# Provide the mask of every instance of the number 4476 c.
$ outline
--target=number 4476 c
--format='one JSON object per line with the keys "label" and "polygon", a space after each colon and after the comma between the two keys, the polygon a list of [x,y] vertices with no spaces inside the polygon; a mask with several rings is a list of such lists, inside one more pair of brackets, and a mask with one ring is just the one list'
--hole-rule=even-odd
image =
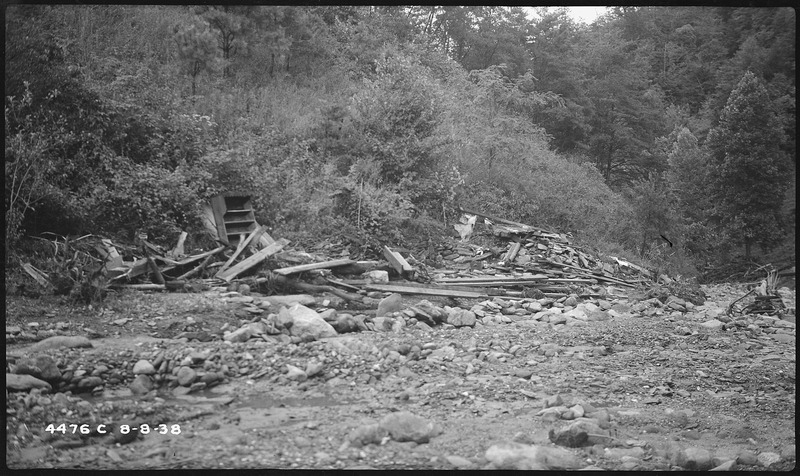
{"label": "number 4476 c", "polygon": [[[92,430],[90,424],[69,424],[69,425],[62,423],[56,427],[52,422],[44,430],[53,434],[56,432],[60,432],[65,435],[68,432],[74,434],[78,433],[83,434],[90,434]],[[101,424],[97,426],[97,433],[106,433],[105,427],[106,425]]]}

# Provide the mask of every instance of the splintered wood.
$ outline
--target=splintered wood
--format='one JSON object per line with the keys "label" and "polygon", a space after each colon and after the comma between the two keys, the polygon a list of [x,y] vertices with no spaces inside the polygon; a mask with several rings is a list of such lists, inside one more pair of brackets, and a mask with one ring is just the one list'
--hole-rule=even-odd
{"label": "splintered wood", "polygon": [[[597,285],[602,283],[635,287],[631,279],[638,283],[641,276],[648,278],[652,276],[648,269],[614,257],[608,257],[604,260],[583,248],[571,244],[567,235],[490,215],[462,207],[460,211],[485,218],[482,229],[509,241],[505,250],[487,249],[467,243],[460,243],[454,246],[439,248],[448,270],[438,269],[435,283],[447,286],[481,288],[500,288],[486,290],[490,295],[505,294],[523,295],[531,289],[557,296],[566,294],[583,286]],[[462,277],[451,277],[453,267]]]}

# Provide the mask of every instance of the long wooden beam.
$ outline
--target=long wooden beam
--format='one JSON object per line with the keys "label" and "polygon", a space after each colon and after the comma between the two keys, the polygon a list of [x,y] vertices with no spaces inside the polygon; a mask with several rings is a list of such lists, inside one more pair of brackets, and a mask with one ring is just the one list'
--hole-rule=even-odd
{"label": "long wooden beam", "polygon": [[325,269],[348,265],[356,263],[356,260],[346,259],[335,260],[301,265],[283,268],[273,270],[273,272],[283,275],[287,275],[317,269]]}
{"label": "long wooden beam", "polygon": [[442,289],[431,287],[396,285],[374,284],[367,284],[365,289],[387,292],[393,292],[403,294],[417,294],[441,296],[467,298],[474,298],[479,299],[484,298],[488,298],[488,294],[468,291]]}
{"label": "long wooden beam", "polygon": [[237,264],[216,277],[229,282],[234,278],[246,270],[260,263],[283,248],[289,241],[285,239],[281,239],[276,242],[266,247],[255,254]]}

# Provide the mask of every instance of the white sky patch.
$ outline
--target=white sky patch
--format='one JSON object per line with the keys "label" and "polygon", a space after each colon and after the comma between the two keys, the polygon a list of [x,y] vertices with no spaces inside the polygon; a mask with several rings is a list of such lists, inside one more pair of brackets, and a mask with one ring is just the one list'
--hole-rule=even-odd
{"label": "white sky patch", "polygon": [[577,21],[589,24],[605,13],[606,7],[600,6],[581,6],[579,7],[567,7],[570,12],[570,16]]}
{"label": "white sky patch", "polygon": [[[576,22],[590,24],[600,16],[606,13],[606,7],[602,6],[562,6],[568,9],[570,17]],[[529,17],[535,17],[534,8],[532,7],[525,7]],[[561,6],[552,6],[551,9],[562,8]]]}

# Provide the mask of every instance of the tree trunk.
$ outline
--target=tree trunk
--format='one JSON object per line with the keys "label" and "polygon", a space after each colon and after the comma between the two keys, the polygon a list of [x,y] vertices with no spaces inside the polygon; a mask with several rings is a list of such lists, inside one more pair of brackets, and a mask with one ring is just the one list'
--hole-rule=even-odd
{"label": "tree trunk", "polygon": [[752,244],[753,240],[750,238],[746,238],[745,241],[745,258],[749,260],[751,256],[751,252]]}

